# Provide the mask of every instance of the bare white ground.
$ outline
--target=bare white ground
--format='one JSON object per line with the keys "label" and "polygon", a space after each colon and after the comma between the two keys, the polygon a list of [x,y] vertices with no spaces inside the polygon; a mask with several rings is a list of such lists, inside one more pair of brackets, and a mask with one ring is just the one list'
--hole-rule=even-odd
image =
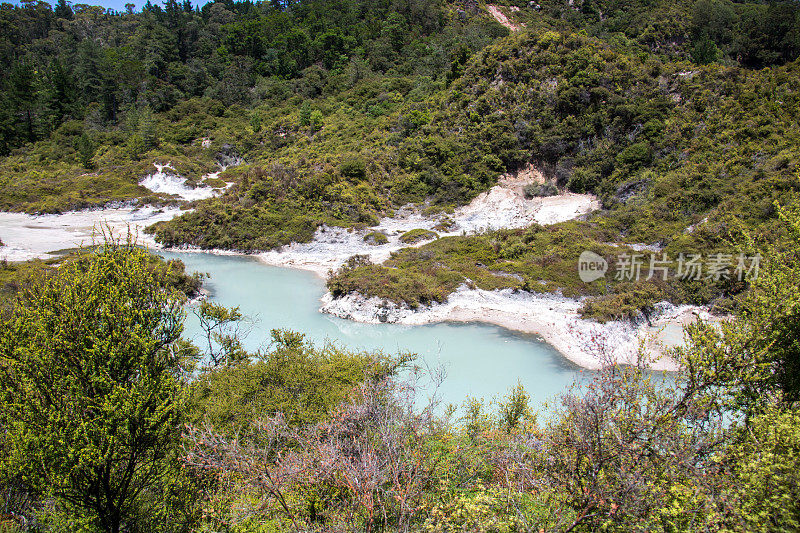
{"label": "bare white ground", "polygon": [[[145,177],[139,184],[155,193],[175,195],[186,201],[192,201],[210,198],[221,194],[224,189],[211,187],[206,185],[202,185],[195,187],[190,187],[187,183],[186,178],[177,175],[174,168],[168,164],[164,166],[154,162],[156,172]],[[220,172],[216,172],[204,176],[203,179],[218,178]]]}
{"label": "bare white ground", "polygon": [[64,249],[90,245],[95,242],[102,228],[106,226],[112,229],[115,235],[124,237],[129,228],[134,234],[138,234],[139,241],[146,245],[155,246],[156,242],[142,232],[145,227],[157,222],[171,219],[180,214],[180,209],[174,207],[161,209],[148,206],[140,208],[124,207],[68,212],[62,214],[34,216],[21,213],[0,212],[0,240],[6,245],[0,248],[0,259],[16,261],[50,257],[52,252]]}
{"label": "bare white ground", "polygon": [[[452,224],[447,230],[435,229],[442,221],[442,217],[424,217],[416,209],[409,207],[399,211],[394,217],[382,219],[377,226],[363,230],[351,230],[343,228],[324,226],[318,229],[313,240],[308,243],[293,243],[280,249],[259,254],[260,259],[272,265],[307,269],[324,276],[329,270],[336,270],[349,258],[356,254],[368,256],[373,263],[384,262],[392,252],[408,246],[400,241],[401,234],[413,229],[426,229],[434,231],[441,236],[447,236],[478,233],[483,231],[507,228],[523,228],[535,223],[546,225],[577,218],[599,208],[599,203],[593,195],[567,193],[550,197],[526,199],[523,193],[523,185],[543,181],[543,177],[534,170],[525,170],[517,174],[502,177],[498,185],[479,195],[469,204],[455,210],[454,214],[446,216]],[[381,245],[371,245],[364,239],[368,234],[376,231],[384,233],[389,241]]]}
{"label": "bare white ground", "polygon": [[[508,18],[498,7],[493,5],[487,4],[487,9],[491,15],[495,18],[495,20],[505,27],[512,31],[517,31],[521,29],[525,25],[521,24],[515,24],[511,22]],[[511,11],[518,11],[519,9],[512,8]]]}
{"label": "bare white ground", "polygon": [[659,316],[649,325],[645,323],[638,325],[627,322],[610,322],[603,324],[581,318],[578,313],[583,301],[550,294],[538,294],[509,290],[486,291],[462,286],[444,302],[415,310],[375,298],[367,299],[357,293],[334,300],[329,293],[323,297],[321,311],[343,318],[366,323],[393,323],[417,325],[446,321],[491,323],[511,330],[538,335],[579,366],[592,369],[599,368],[607,359],[600,357],[602,353],[619,363],[635,363],[641,348],[649,355],[648,365],[655,370],[677,370],[678,364],[666,355],[668,349],[682,343],[682,325],[699,318],[707,320],[711,318],[705,309],[689,306],[676,307],[666,302],[659,304]]}

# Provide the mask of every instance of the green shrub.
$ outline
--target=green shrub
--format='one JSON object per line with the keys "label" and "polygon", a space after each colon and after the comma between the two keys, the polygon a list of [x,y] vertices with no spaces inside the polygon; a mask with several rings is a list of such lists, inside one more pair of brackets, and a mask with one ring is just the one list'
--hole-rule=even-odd
{"label": "green shrub", "polygon": [[352,180],[357,181],[363,180],[366,176],[366,163],[361,157],[354,157],[344,161],[340,165],[340,173],[345,177]]}
{"label": "green shrub", "polygon": [[77,143],[77,150],[78,160],[85,169],[92,169],[95,165],[92,160],[96,149],[95,145],[91,138],[85,133],[80,136],[80,137]]}
{"label": "green shrub", "polygon": [[322,129],[324,125],[324,116],[320,110],[315,110],[311,112],[309,119],[309,126],[312,133],[315,133]]}
{"label": "green shrub", "polygon": [[241,432],[252,421],[266,413],[284,412],[290,425],[298,425],[316,422],[322,419],[339,403],[345,400],[353,387],[368,376],[385,371],[391,366],[388,359],[376,359],[373,354],[348,351],[332,344],[316,347],[309,343],[301,333],[281,330],[271,330],[272,343],[270,350],[233,366],[224,366],[201,374],[191,387],[190,410],[195,421],[212,423],[218,431],[231,435]]}
{"label": "green shrub", "polygon": [[557,195],[559,191],[555,185],[548,183],[542,184],[529,184],[524,186],[523,191],[525,198],[529,199],[537,197],[545,197]]}
{"label": "green shrub", "polygon": [[382,245],[388,243],[388,237],[383,233],[377,231],[371,232],[364,236],[363,240],[369,244],[374,245]]}
{"label": "green shrub", "polygon": [[412,245],[423,241],[435,239],[438,237],[437,233],[433,231],[418,228],[407,231],[400,236],[400,241],[406,244]]}

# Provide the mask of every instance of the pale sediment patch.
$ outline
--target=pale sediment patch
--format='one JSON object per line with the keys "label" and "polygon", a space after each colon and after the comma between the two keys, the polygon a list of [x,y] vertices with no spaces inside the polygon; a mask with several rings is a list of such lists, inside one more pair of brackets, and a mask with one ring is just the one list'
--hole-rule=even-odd
{"label": "pale sediment patch", "polygon": [[675,306],[667,302],[660,302],[656,307],[656,312],[649,322],[641,322],[637,329],[637,335],[642,339],[648,352],[658,355],[666,354],[669,350],[685,344],[684,327],[698,320],[715,323],[731,318],[712,315],[706,307],[687,305]]}
{"label": "pale sediment patch", "polygon": [[[276,250],[265,252],[258,255],[259,259],[270,265],[291,267],[312,271],[323,277],[331,270],[335,270],[342,266],[353,255],[365,255],[374,263],[380,263],[388,259],[391,253],[410,246],[399,239],[404,233],[413,229],[425,229],[432,230],[438,224],[437,220],[420,215],[416,209],[405,209],[396,217],[382,219],[378,226],[362,230],[324,226],[318,228],[312,241],[308,243],[293,243]],[[364,239],[372,232],[381,232],[388,238],[385,244],[370,244]],[[445,233],[438,235],[452,235],[458,232]],[[429,240],[413,245],[420,246]]]}
{"label": "pale sediment patch", "polygon": [[[220,188],[213,188],[206,185],[202,185],[195,187],[190,187],[187,183],[187,179],[175,173],[175,169],[170,164],[162,165],[154,163],[156,169],[155,173],[148,175],[139,182],[140,185],[155,193],[173,195],[177,196],[186,201],[191,201],[207,199],[221,194],[224,189]],[[218,178],[219,172],[204,175],[203,179],[212,178]]]}
{"label": "pale sediment patch", "polygon": [[[351,257],[355,255],[367,255],[372,262],[378,263],[388,259],[390,253],[404,247],[399,241],[399,235],[386,235],[390,242],[380,245],[371,245],[363,240],[369,232],[363,230],[359,231],[336,227],[323,226],[318,228],[312,241],[308,243],[292,243],[278,249],[258,254],[258,258],[265,263],[270,265],[302,269],[311,271],[324,278],[329,271],[338,269]],[[370,231],[377,231],[376,227]]]}
{"label": "pale sediment patch", "polygon": [[[419,325],[446,321],[490,323],[512,330],[540,336],[570,360],[584,368],[595,369],[610,359],[621,364],[636,363],[641,346],[650,354],[649,367],[656,370],[676,370],[679,365],[665,355],[666,349],[655,350],[651,336],[657,337],[658,331],[626,322],[610,322],[603,324],[580,318],[578,311],[583,303],[581,299],[573,299],[551,294],[538,294],[509,290],[488,291],[462,286],[449,296],[447,302],[414,309],[375,298],[368,299],[356,293],[335,299],[329,294],[323,297],[321,311],[343,318],[366,323],[395,323],[409,325]],[[662,326],[672,324],[676,317],[682,317],[693,310],[685,306],[667,310],[659,321]]]}
{"label": "pale sediment patch", "polygon": [[6,246],[0,247],[0,259],[18,261],[51,257],[54,251],[90,245],[98,241],[101,230],[109,227],[114,235],[123,237],[128,230],[137,237],[141,244],[153,247],[158,246],[150,235],[144,235],[143,228],[157,222],[170,220],[183,212],[177,207],[159,208],[146,206],[141,208],[121,207],[67,212],[59,214],[33,216],[21,213],[0,212],[0,238]]}
{"label": "pale sediment patch", "polygon": [[[487,9],[496,21],[511,31],[517,31],[523,27],[524,27],[524,24],[516,24],[512,23],[504,13],[496,6],[487,3]],[[511,11],[519,11],[519,9],[513,9],[512,7]]]}
{"label": "pale sediment patch", "polygon": [[480,231],[526,227],[534,223],[545,225],[553,224],[577,218],[599,208],[599,203],[593,195],[566,193],[547,197],[526,199],[511,189],[497,186],[475,198],[470,204],[458,210],[456,217],[461,227],[472,233]]}
{"label": "pale sediment patch", "polygon": [[[526,199],[522,191],[523,185],[544,179],[540,174],[526,170],[524,176],[508,175],[501,178],[499,184],[488,191],[480,194],[469,204],[455,210],[452,214],[438,217],[423,216],[417,209],[410,207],[402,209],[393,217],[382,219],[377,226],[360,230],[323,226],[318,229],[310,243],[293,243],[279,249],[259,254],[259,258],[267,264],[305,269],[324,276],[329,270],[336,270],[349,258],[355,255],[366,255],[374,264],[387,260],[391,253],[409,246],[399,240],[402,234],[413,229],[423,229],[435,231],[439,236],[469,235],[489,230],[523,228],[536,223],[546,225],[577,218],[599,208],[599,203],[594,195],[567,193],[549,197]],[[364,238],[369,234],[377,231],[386,235],[387,243],[378,245],[370,244]],[[446,230],[441,227],[444,218],[448,219]]]}

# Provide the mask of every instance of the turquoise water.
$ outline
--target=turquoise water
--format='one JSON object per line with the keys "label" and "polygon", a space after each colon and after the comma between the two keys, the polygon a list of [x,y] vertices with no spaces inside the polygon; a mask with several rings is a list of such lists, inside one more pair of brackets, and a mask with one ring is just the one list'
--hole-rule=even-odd
{"label": "turquoise water", "polygon": [[[519,381],[524,385],[535,404],[540,405],[566,389],[575,379],[580,369],[538,337],[511,332],[491,325],[443,323],[421,326],[403,326],[392,324],[361,324],[319,313],[320,299],[325,292],[324,281],[310,272],[264,265],[254,258],[196,253],[180,253],[160,252],[163,257],[182,259],[189,271],[207,272],[211,277],[204,283],[212,300],[226,306],[239,306],[242,312],[254,321],[245,344],[249,350],[267,347],[271,328],[286,328],[305,333],[310,340],[321,343],[329,340],[350,348],[382,351],[392,354],[402,351],[417,353],[429,366],[443,366],[447,376],[439,392],[444,402],[460,405],[468,395],[489,400],[502,396]],[[190,312],[185,335],[191,339],[198,334],[200,328]]]}

